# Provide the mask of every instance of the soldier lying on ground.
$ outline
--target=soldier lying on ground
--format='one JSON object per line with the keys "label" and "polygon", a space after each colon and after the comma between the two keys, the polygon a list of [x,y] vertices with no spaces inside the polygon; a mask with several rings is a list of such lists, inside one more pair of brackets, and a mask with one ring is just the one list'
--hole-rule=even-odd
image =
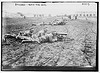
{"label": "soldier lying on ground", "polygon": [[43,36],[47,33],[48,29],[47,28],[43,28],[45,29],[39,31],[37,36],[39,37]]}
{"label": "soldier lying on ground", "polygon": [[[21,39],[22,40],[22,42],[28,42],[28,41],[31,41],[32,42],[44,43],[44,42],[56,42],[56,41],[59,41],[59,39],[61,39],[60,41],[62,41],[63,37],[59,35],[66,35],[66,33],[64,33],[62,34],[62,33],[58,33],[54,31],[53,32],[48,32],[47,28],[44,29],[40,31],[37,33],[35,34],[33,32],[31,32],[31,30],[23,31],[23,32],[21,32],[18,35],[13,36],[13,35],[9,34],[9,35],[7,35],[7,37],[15,37],[16,39]],[[33,30],[32,30],[33,31]],[[6,36],[6,35],[5,35]]]}
{"label": "soldier lying on ground", "polygon": [[[44,39],[42,40],[43,41],[43,40],[46,41],[46,39],[44,35],[47,33],[47,28],[44,28],[44,29],[35,34],[33,34],[33,30],[28,30],[28,31],[20,32],[17,37],[20,37],[20,38],[25,38],[25,40],[23,40],[22,42],[25,42],[25,41],[37,41],[38,43],[40,43],[40,38]],[[27,40],[26,40],[27,39]]]}
{"label": "soldier lying on ground", "polygon": [[[32,34],[32,36],[30,37],[25,36],[21,36],[21,38],[27,38],[21,42],[30,41],[36,42],[35,41],[39,43],[50,42],[54,42],[58,41],[60,36],[56,33],[58,32],[52,31],[54,32],[49,32],[49,34],[47,28],[44,29],[40,31],[36,34]],[[59,37],[58,38],[58,36],[59,36]],[[62,39],[62,38],[61,37],[61,39]],[[26,41],[26,39],[27,39],[27,40]]]}
{"label": "soldier lying on ground", "polygon": [[56,32],[51,32],[53,33],[44,33],[46,34],[40,37],[39,38],[40,43],[43,42],[53,42],[57,41],[57,36]]}
{"label": "soldier lying on ground", "polygon": [[16,37],[16,38],[20,36],[26,36],[31,37],[33,32],[33,30],[31,28],[30,30],[22,31],[20,31]]}

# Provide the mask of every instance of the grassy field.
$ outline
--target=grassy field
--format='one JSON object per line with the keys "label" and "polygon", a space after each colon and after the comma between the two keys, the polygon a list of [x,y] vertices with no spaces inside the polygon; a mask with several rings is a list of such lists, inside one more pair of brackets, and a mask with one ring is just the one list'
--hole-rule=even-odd
{"label": "grassy field", "polygon": [[[19,31],[28,29],[32,28],[35,30],[34,33],[34,34],[41,30],[42,29],[46,27],[51,31],[63,32],[68,33],[66,41],[50,43],[43,43],[39,45],[40,44],[34,44],[30,43],[20,44],[20,42],[14,41],[15,40],[10,41],[10,45],[2,45],[2,62],[4,67],[7,65],[12,66],[10,67],[23,66],[95,66],[96,64],[96,43],[97,37],[96,39],[97,31],[97,23],[96,21],[88,20],[79,20],[81,19],[74,20],[70,20],[64,25],[59,25],[53,26],[49,25],[41,26],[32,26],[32,24],[36,24],[44,21],[47,22],[49,22],[57,18],[48,18],[44,19],[38,18],[28,18],[24,19],[20,18],[4,18],[4,21],[2,25],[3,29],[2,27],[3,32],[2,30],[3,35],[6,33],[13,33],[17,34]],[[73,39],[75,40],[70,40]],[[9,40],[11,40],[10,38]]]}

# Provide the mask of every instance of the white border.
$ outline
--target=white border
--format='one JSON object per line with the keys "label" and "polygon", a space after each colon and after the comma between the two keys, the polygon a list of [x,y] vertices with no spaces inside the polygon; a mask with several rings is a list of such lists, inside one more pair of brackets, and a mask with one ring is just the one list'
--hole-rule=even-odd
{"label": "white border", "polygon": [[[71,0],[1,0],[1,1],[71,1]],[[34,73],[38,73],[41,72],[41,73],[48,72],[48,71],[26,71],[26,72],[25,71],[0,71],[1,73],[8,72],[10,73],[10,72],[16,73],[16,72],[24,72],[27,73],[27,72],[34,72]],[[72,1],[95,1],[95,2],[99,2],[100,3],[100,0],[72,0]],[[61,71],[58,71],[56,72],[56,71],[50,71],[50,72],[55,72],[55,73],[58,73],[59,72],[59,73],[63,73]],[[100,60],[100,56],[99,55],[100,55],[99,53],[100,53],[100,51],[98,46],[98,51],[99,51],[98,56],[99,56],[99,60]],[[99,35],[99,45],[100,45],[100,35]],[[1,69],[1,60],[0,60],[0,69]],[[100,13],[99,13],[99,21],[100,21]],[[1,50],[0,50],[0,58],[1,58]],[[0,10],[1,10],[1,3],[0,3]],[[1,13],[0,13],[0,20],[1,20]],[[99,29],[100,29],[100,25],[99,25]],[[91,73],[91,72],[87,72],[87,73]],[[99,10],[100,10],[100,7],[99,7]],[[0,25],[0,28],[1,28],[1,25]],[[99,34],[100,34],[100,31],[99,31]],[[1,35],[1,32],[0,32],[0,35]],[[99,70],[100,70],[100,67],[99,67]],[[73,73],[73,72],[70,72],[70,73]],[[1,41],[1,38],[0,38]],[[1,45],[0,45],[1,48]],[[99,73],[100,71],[98,72]],[[0,22],[1,23],[1,21]],[[1,42],[0,43],[1,44]],[[99,4],[100,5],[100,4]],[[1,11],[0,11],[1,12]],[[0,29],[1,30],[1,29]],[[98,62],[99,62],[99,61]],[[99,64],[99,63],[98,63]],[[100,65],[99,65],[100,66]],[[66,72],[67,72],[67,71]],[[77,72],[77,71],[76,71]],[[81,72],[80,72],[81,73]],[[94,73],[94,72],[93,72]]]}

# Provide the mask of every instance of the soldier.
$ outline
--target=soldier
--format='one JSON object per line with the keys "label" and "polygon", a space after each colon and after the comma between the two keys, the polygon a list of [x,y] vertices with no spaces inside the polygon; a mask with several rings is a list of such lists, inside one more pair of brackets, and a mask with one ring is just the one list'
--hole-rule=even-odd
{"label": "soldier", "polygon": [[25,33],[22,35],[27,36],[31,36],[31,30],[27,30],[23,32]]}
{"label": "soldier", "polygon": [[45,35],[47,32],[48,31],[47,28],[44,28],[44,29],[40,31],[36,34],[34,34],[36,35],[32,34],[32,38],[39,43],[44,42],[46,42],[47,39]]}
{"label": "soldier", "polygon": [[17,36],[15,37],[17,38],[21,36],[23,36],[24,33],[23,32],[19,32]]}
{"label": "soldier", "polygon": [[35,42],[36,40],[39,44],[40,42],[40,41],[37,35],[36,34],[32,34],[32,40],[33,38]]}
{"label": "soldier", "polygon": [[40,36],[42,37],[37,37],[39,38],[39,42],[42,43],[47,41],[47,37],[44,35]]}
{"label": "soldier", "polygon": [[57,41],[57,34],[54,30],[54,32],[47,33],[47,28],[45,28],[45,29],[38,32],[38,35],[32,35],[32,38],[35,38],[33,39],[39,43],[49,42],[53,42]]}
{"label": "soldier", "polygon": [[58,40],[57,38],[57,34],[58,35],[56,31],[52,32],[53,36],[52,39],[53,37],[52,41],[54,42]]}
{"label": "soldier", "polygon": [[30,29],[31,30],[21,31],[20,31],[16,37],[16,38],[20,36],[26,36],[31,37],[34,30]]}
{"label": "soldier", "polygon": [[38,37],[44,36],[47,32],[48,31],[47,28],[44,28],[44,29],[38,32]]}
{"label": "soldier", "polygon": [[40,38],[39,36],[39,41],[42,42],[53,42],[57,41],[57,33],[55,32],[51,32],[53,33],[46,33],[46,34],[41,36]]}

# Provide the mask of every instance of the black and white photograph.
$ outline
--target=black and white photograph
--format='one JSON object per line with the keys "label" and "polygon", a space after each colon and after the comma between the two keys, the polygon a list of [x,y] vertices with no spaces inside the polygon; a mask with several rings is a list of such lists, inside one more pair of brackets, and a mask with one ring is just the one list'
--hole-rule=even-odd
{"label": "black and white photograph", "polygon": [[98,71],[98,6],[99,2],[89,1],[2,1],[1,4],[2,8],[1,9],[1,56],[1,70],[4,71]]}

